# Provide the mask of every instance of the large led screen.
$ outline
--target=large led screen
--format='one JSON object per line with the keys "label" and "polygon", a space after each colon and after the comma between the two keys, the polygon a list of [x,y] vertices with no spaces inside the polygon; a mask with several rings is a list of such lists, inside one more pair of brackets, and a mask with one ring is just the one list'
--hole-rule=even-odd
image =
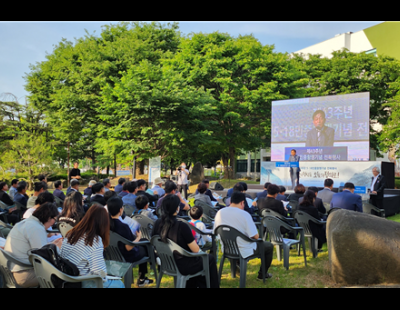
{"label": "large led screen", "polygon": [[370,100],[369,93],[352,94],[282,100],[272,102],[271,161],[288,161],[292,149],[296,149],[296,154],[300,156],[300,161],[369,161],[369,137]]}

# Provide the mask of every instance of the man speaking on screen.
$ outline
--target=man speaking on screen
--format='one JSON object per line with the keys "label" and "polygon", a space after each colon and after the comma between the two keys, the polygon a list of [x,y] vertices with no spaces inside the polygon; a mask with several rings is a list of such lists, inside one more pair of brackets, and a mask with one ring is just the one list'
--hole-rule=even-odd
{"label": "man speaking on screen", "polygon": [[325,117],[325,112],[321,110],[316,110],[313,115],[313,123],[315,127],[311,130],[307,132],[306,147],[333,147],[335,133],[334,129],[326,126],[325,125],[326,118]]}

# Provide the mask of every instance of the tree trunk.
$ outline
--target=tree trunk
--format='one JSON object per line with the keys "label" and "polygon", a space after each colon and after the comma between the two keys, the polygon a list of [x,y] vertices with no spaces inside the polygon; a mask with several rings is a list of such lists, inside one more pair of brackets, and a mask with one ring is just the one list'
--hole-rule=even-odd
{"label": "tree trunk", "polygon": [[94,170],[97,165],[96,164],[95,152],[93,148],[92,151],[92,169]]}
{"label": "tree trunk", "polygon": [[114,176],[117,177],[117,165],[116,158],[117,156],[115,152],[114,155]]}
{"label": "tree trunk", "polygon": [[227,155],[226,154],[222,154],[222,159],[224,174],[224,179],[228,179],[229,178],[228,171],[228,163],[229,159]]}
{"label": "tree trunk", "polygon": [[229,147],[229,154],[231,170],[231,178],[234,179],[235,179],[236,173],[236,155],[235,148],[233,147]]}
{"label": "tree trunk", "polygon": [[172,159],[171,158],[170,167],[170,176],[174,175],[173,174],[173,171],[175,171],[173,164],[174,164],[174,160]]}

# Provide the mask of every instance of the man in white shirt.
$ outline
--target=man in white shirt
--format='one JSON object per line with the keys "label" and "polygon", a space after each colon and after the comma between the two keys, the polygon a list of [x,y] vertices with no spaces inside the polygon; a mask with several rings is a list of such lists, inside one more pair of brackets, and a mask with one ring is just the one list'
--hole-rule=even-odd
{"label": "man in white shirt", "polygon": [[[255,240],[259,239],[259,235],[257,229],[251,216],[248,212],[244,211],[244,208],[246,196],[240,192],[234,192],[231,198],[230,206],[222,209],[216,214],[214,228],[214,233],[217,226],[226,225],[231,226],[248,237]],[[241,254],[244,259],[258,252],[256,243],[250,243],[238,238],[237,243]],[[269,242],[264,242],[264,254],[265,260],[266,278],[271,278],[273,274],[267,273],[272,261],[274,246]],[[258,275],[258,279],[262,279],[261,266]],[[222,252],[223,250],[223,244],[222,246]]]}
{"label": "man in white shirt", "polygon": [[177,169],[178,182],[177,183],[178,187],[178,191],[180,194],[183,188],[184,191],[184,196],[186,200],[187,198],[188,180],[189,170],[186,169],[186,164],[183,162]]}

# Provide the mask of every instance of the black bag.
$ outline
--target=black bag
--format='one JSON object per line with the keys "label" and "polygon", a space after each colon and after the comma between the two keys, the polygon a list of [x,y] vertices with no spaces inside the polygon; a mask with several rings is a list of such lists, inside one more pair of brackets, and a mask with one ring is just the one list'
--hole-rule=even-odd
{"label": "black bag", "polygon": [[[31,250],[31,253],[42,257],[49,262],[55,267],[62,272],[70,276],[79,276],[80,274],[79,270],[76,265],[58,255],[57,246],[51,243],[46,245],[39,249]],[[51,275],[51,280],[53,284],[56,288],[81,288],[83,284],[79,283],[72,283],[66,282],[62,280],[55,275]]]}

